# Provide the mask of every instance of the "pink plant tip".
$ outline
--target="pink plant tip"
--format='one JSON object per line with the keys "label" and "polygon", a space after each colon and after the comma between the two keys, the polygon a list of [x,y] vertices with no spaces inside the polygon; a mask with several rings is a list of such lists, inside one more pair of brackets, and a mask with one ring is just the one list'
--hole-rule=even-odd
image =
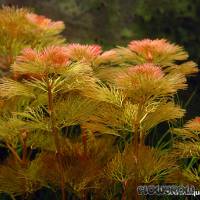
{"label": "pink plant tip", "polygon": [[146,63],[148,64],[139,65],[131,67],[128,68],[128,74],[144,75],[145,76],[153,78],[158,79],[162,78],[164,75],[164,74],[160,67],[154,65],[150,63]]}
{"label": "pink plant tip", "polygon": [[140,55],[143,55],[147,60],[147,61],[151,62],[153,59],[155,54],[160,55],[168,53],[174,53],[177,51],[178,47],[177,45],[171,44],[164,39],[157,39],[153,40],[149,39],[145,39],[141,40],[134,40],[129,43],[128,47],[131,51],[135,52]]}
{"label": "pink plant tip", "polygon": [[196,131],[200,131],[200,117],[198,117],[200,116],[196,117],[188,122],[185,127],[191,129],[195,131],[196,129]]}
{"label": "pink plant tip", "polygon": [[83,45],[76,43],[72,44],[69,44],[67,47],[67,49],[68,57],[73,60],[92,60],[96,58],[96,57],[102,53],[102,49],[101,46],[97,45]]}
{"label": "pink plant tip", "polygon": [[28,13],[26,16],[29,21],[34,24],[38,26],[43,29],[57,29],[59,30],[64,28],[64,23],[61,21],[52,21],[51,19],[44,17],[46,16],[39,15],[32,13]]}

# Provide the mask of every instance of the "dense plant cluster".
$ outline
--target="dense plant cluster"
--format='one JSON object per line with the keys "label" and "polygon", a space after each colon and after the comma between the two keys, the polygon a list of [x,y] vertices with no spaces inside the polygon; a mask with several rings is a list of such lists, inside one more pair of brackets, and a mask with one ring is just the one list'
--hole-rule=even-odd
{"label": "dense plant cluster", "polygon": [[200,2],[199,0],[149,0],[114,0],[110,1],[98,0],[85,0],[81,1],[75,0],[61,0],[57,1],[53,0],[49,1],[50,0],[1,0],[0,2],[5,5],[13,5],[23,7],[23,6],[33,8],[38,12],[57,19],[63,19],[67,27],[67,31],[64,33],[69,41],[90,42],[97,42],[108,48],[113,47],[116,43],[121,45],[124,44],[133,38],[139,39],[148,37],[153,38],[165,38],[183,45],[189,51],[191,58],[199,62],[199,37],[200,31],[199,26],[200,20],[199,16]]}
{"label": "dense plant cluster", "polygon": [[[177,104],[174,98],[178,90],[187,88],[186,77],[197,72],[196,64],[188,60],[188,55],[182,47],[171,43],[164,39],[131,41],[126,47],[118,47],[108,51],[103,51],[99,45],[66,44],[59,34],[64,26],[62,22],[55,22],[45,17],[31,13],[27,10],[10,8],[5,7],[0,12],[4,17],[0,19],[2,36],[0,42],[3,69],[11,69],[0,81],[0,133],[1,145],[7,149],[8,155],[0,165],[0,192],[9,194],[13,198],[27,199],[42,187],[60,191],[62,200],[69,199],[71,195],[75,199],[123,199],[141,199],[137,194],[137,186],[147,184],[178,183],[191,183],[200,189],[198,167],[191,164],[194,160],[194,156],[199,157],[199,140],[200,122],[199,117],[187,123],[183,129],[169,129],[178,136],[168,149],[160,145],[154,148],[145,143],[146,138],[153,128],[162,122],[167,122],[172,126],[179,118],[183,117],[185,111]],[[187,167],[181,159],[193,158]]]}
{"label": "dense plant cluster", "polygon": [[6,7],[0,11],[0,27],[1,25],[0,34],[0,66],[1,70],[7,71],[7,68],[14,62],[15,58],[20,52],[23,48],[28,47],[37,48],[41,48],[51,44],[59,44],[64,42],[64,38],[58,34],[64,29],[64,25],[62,21],[54,22],[47,18],[43,16],[39,16],[33,13],[32,13],[25,9],[20,9],[16,10],[13,8]]}

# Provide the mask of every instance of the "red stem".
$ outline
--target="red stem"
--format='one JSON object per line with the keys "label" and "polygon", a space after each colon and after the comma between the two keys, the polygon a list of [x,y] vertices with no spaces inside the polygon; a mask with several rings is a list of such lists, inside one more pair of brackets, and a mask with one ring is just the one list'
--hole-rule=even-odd
{"label": "red stem", "polygon": [[6,143],[6,145],[10,151],[13,155],[16,160],[21,164],[22,164],[22,160],[21,159],[15,150],[10,144]]}
{"label": "red stem", "polygon": [[86,129],[84,128],[82,128],[82,142],[84,150],[84,156],[86,159],[87,155],[87,138]]}
{"label": "red stem", "polygon": [[122,184],[123,188],[122,187],[123,191],[122,189],[122,195],[121,200],[126,200],[126,188],[127,182],[123,182]]}
{"label": "red stem", "polygon": [[135,135],[133,143],[134,144],[135,154],[136,171],[136,175],[135,179],[134,188],[135,200],[139,200],[139,195],[137,193],[137,189],[139,180],[138,171],[139,173],[138,165],[139,153],[140,143],[144,141],[140,141],[142,140],[141,139],[143,140],[143,136],[140,135],[141,132],[140,127],[140,120],[143,109],[143,104],[141,101],[138,106],[138,111],[136,120],[134,124],[135,128],[135,133],[134,133]]}
{"label": "red stem", "polygon": [[55,118],[53,108],[53,102],[52,87],[49,82],[48,76],[47,78],[48,90],[48,109],[50,117],[51,128],[53,136],[54,136],[54,140],[56,148],[57,153],[58,167],[60,172],[61,178],[61,183],[60,181],[61,187],[62,200],[66,200],[65,189],[65,182],[64,173],[64,169],[62,161],[62,153],[61,146],[59,138],[58,131],[55,125]]}
{"label": "red stem", "polygon": [[22,136],[22,162],[24,166],[26,165],[27,151],[27,146],[26,142],[27,138],[27,134],[26,131],[23,131]]}

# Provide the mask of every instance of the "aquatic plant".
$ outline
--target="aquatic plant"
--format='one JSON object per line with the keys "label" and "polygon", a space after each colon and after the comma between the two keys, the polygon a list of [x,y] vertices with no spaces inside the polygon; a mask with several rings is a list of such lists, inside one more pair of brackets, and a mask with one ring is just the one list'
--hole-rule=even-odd
{"label": "aquatic plant", "polygon": [[[1,59],[6,60],[6,67],[10,68],[10,75],[0,79],[0,133],[1,145],[7,149],[8,155],[0,165],[0,192],[9,194],[13,198],[18,195],[23,199],[29,198],[30,195],[45,187],[60,191],[62,200],[68,199],[70,195],[80,199],[89,199],[92,195],[93,199],[114,199],[118,197],[122,199],[139,199],[137,192],[137,186],[145,184],[153,184],[168,183],[172,174],[176,173],[178,166],[176,155],[173,148],[164,149],[147,145],[145,141],[152,129],[162,122],[174,123],[178,119],[183,117],[185,111],[175,102],[174,98],[178,91],[187,88],[186,77],[197,72],[196,64],[191,61],[187,61],[188,56],[184,49],[163,39],[133,41],[129,43],[127,47],[119,47],[104,52],[99,45],[68,44],[63,42],[62,38],[59,34],[64,26],[62,22],[55,22],[22,9],[5,8],[0,11],[5,14],[5,21],[1,18],[0,23],[5,23],[5,29],[0,27],[0,31],[7,31],[7,41],[12,41],[12,50],[0,41],[0,48],[5,49]],[[198,129],[198,118],[191,123],[187,124],[186,129]],[[14,15],[19,17],[14,22],[20,27],[13,30],[9,28]],[[179,150],[184,149],[184,156],[188,153],[186,148],[182,148],[183,143],[175,145]],[[12,56],[12,62],[7,60],[8,56]],[[13,31],[19,31],[13,37]]]}

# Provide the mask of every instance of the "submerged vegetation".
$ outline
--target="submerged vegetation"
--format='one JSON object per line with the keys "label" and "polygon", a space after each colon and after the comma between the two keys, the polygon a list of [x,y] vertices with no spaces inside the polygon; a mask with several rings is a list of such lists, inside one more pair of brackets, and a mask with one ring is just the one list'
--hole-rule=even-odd
{"label": "submerged vegetation", "polygon": [[[1,159],[0,168],[0,193],[9,195],[13,199],[35,199],[34,195],[41,190],[49,189],[58,195],[58,199],[88,199],[103,200],[120,199],[124,200],[141,199],[137,192],[137,187],[141,185],[160,184],[194,185],[196,189],[200,189],[200,169],[198,163],[200,152],[199,146],[200,118],[198,117],[190,121],[183,127],[177,127],[176,122],[183,117],[185,112],[176,101],[177,92],[187,88],[187,77],[194,74],[198,71],[195,63],[188,60],[188,55],[182,47],[171,43],[164,39],[147,39],[132,41],[125,47],[118,47],[104,52],[100,45],[68,44],[60,34],[65,25],[60,21],[56,22],[42,16],[37,15],[27,10],[4,7],[0,12],[0,62],[3,75],[0,81],[0,132],[1,146],[8,155]],[[158,145],[154,146],[147,144],[146,138],[159,124],[167,121],[169,128],[170,141],[160,141]]]}

